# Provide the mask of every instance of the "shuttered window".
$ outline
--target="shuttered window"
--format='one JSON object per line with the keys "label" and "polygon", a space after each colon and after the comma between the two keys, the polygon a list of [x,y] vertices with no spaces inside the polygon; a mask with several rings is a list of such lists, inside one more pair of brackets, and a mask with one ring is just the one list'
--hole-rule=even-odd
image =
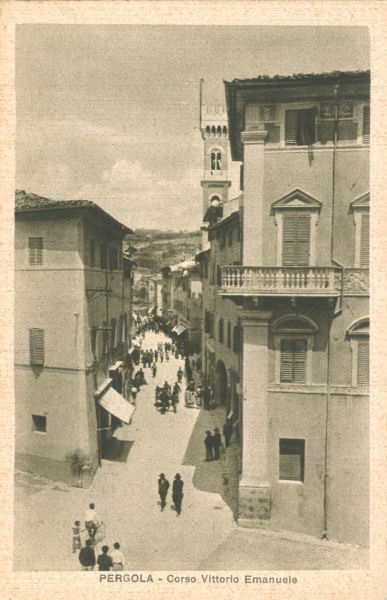
{"label": "shuttered window", "polygon": [[358,385],[369,385],[369,340],[365,341],[358,341],[358,356],[357,381]]}
{"label": "shuttered window", "polygon": [[43,238],[39,237],[40,238],[29,238],[29,265],[39,265],[43,264]]}
{"label": "shuttered window", "polygon": [[296,146],[302,145],[309,146],[316,142],[316,120],[317,110],[315,107],[308,109],[286,110],[285,119],[285,145]]}
{"label": "shuttered window", "polygon": [[306,379],[306,340],[296,340],[286,339],[281,341],[281,355],[280,378],[280,382],[297,383],[305,383]]}
{"label": "shuttered window", "polygon": [[285,145],[297,145],[297,110],[286,110],[285,127]]}
{"label": "shuttered window", "polygon": [[233,330],[233,351],[236,353],[240,352],[241,346],[241,329],[240,327],[236,325]]}
{"label": "shuttered window", "polygon": [[91,349],[94,359],[98,358],[97,357],[97,329],[96,327],[92,327],[90,330],[90,337]]}
{"label": "shuttered window", "polygon": [[370,106],[364,106],[363,109],[363,124],[362,137],[363,143],[370,143]]}
{"label": "shuttered window", "polygon": [[111,319],[111,346],[112,348],[116,347],[116,319]]}
{"label": "shuttered window", "polygon": [[227,327],[227,347],[230,348],[231,348],[231,324],[232,323],[228,322]]}
{"label": "shuttered window", "polygon": [[118,268],[118,249],[115,247],[109,247],[109,269],[112,270],[117,270]]}
{"label": "shuttered window", "polygon": [[42,329],[34,328],[29,330],[30,357],[30,365],[44,365],[44,330]]}
{"label": "shuttered window", "polygon": [[283,266],[309,266],[310,241],[310,223],[311,219],[310,215],[301,215],[295,214],[293,215],[284,215],[283,220],[283,239],[282,258]]}
{"label": "shuttered window", "polygon": [[305,448],[305,440],[295,439],[280,439],[279,472],[279,478],[282,480],[304,481],[304,470]]}
{"label": "shuttered window", "polygon": [[370,229],[369,222],[369,214],[361,214],[361,226],[360,249],[360,266],[368,268],[369,264],[369,227]]}

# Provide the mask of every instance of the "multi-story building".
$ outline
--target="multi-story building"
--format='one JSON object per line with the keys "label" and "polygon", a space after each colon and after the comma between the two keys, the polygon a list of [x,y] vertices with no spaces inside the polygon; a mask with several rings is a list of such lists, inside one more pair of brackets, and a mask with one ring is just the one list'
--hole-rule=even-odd
{"label": "multi-story building", "polygon": [[131,262],[122,259],[122,240],[131,231],[91,201],[56,201],[17,191],[15,214],[15,354],[16,440],[16,466],[23,470],[31,470],[45,476],[71,482],[83,472],[83,484],[87,485],[108,449],[113,430],[121,421],[129,422],[134,407],[127,401],[130,375],[127,361],[131,324],[131,297],[132,275]]}
{"label": "multi-story building", "polygon": [[[235,341],[239,351],[238,416],[242,450],[242,465],[239,488],[239,523],[289,529],[361,544],[368,542],[368,461],[369,303],[368,298],[369,208],[370,72],[338,72],[329,74],[235,80],[225,84],[232,160],[241,162],[241,194],[239,210],[225,216],[226,203],[212,206],[207,217],[211,248],[198,257],[214,282],[207,293],[216,296],[216,307],[207,324],[209,342],[216,339],[212,364],[216,370],[221,357],[220,345],[226,346],[222,356],[229,356]],[[229,339],[226,321],[231,323]]]}
{"label": "multi-story building", "polygon": [[160,317],[164,316],[163,315],[162,284],[162,273],[150,275],[147,279],[147,301],[150,307],[150,309],[154,311],[155,316]]}
{"label": "multi-story building", "polygon": [[163,316],[165,320],[171,324],[173,333],[179,336],[185,344],[186,348],[189,352],[199,352],[201,340],[202,312],[202,283],[199,266],[193,258],[174,265],[167,266],[162,269],[163,295]]}

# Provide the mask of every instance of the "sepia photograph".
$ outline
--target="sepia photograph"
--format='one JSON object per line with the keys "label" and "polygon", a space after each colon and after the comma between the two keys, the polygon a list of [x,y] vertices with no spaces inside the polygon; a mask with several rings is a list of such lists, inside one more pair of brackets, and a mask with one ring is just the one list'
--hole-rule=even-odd
{"label": "sepia photograph", "polygon": [[[2,114],[12,119],[13,138],[3,138],[16,163],[4,177],[2,240],[11,275],[2,290],[12,301],[8,314],[3,301],[1,344],[7,331],[12,338],[10,372],[3,361],[1,380],[10,379],[1,396],[10,411],[1,446],[9,452],[10,476],[1,493],[8,487],[12,495],[3,523],[9,536],[10,577],[3,584],[7,600],[24,600],[30,580],[32,598],[99,597],[116,594],[124,599],[223,596],[254,599],[360,597],[362,573],[375,574],[374,593],[368,578],[369,598],[380,598],[385,540],[385,511],[378,525],[375,519],[386,492],[374,492],[377,445],[386,446],[381,434],[383,416],[374,376],[380,377],[375,345],[384,327],[369,314],[386,279],[374,269],[374,256],[385,248],[385,239],[372,237],[383,226],[380,214],[370,223],[370,197],[374,193],[374,134],[383,122],[374,101],[375,44],[369,27],[358,18],[322,23],[259,21],[241,11],[241,19],[213,18],[219,2],[210,6],[211,17],[196,20],[195,3],[182,2],[175,10],[192,9],[192,16],[160,17],[150,10],[139,16],[142,3],[126,3],[107,19],[107,9],[115,3],[101,2],[105,10],[89,19],[74,17],[62,2],[63,13],[32,4],[34,19],[18,17],[3,33],[3,57],[15,60],[8,86],[3,84]],[[322,581],[340,581],[343,587],[325,589]],[[343,595],[346,580],[360,595]]]}

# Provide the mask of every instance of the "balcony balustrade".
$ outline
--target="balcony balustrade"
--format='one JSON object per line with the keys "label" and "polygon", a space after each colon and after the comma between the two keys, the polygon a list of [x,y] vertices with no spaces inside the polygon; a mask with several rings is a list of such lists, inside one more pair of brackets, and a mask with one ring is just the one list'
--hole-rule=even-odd
{"label": "balcony balustrade", "polygon": [[221,266],[221,285],[218,294],[226,296],[279,296],[302,296],[331,297],[338,296],[340,291],[335,284],[335,267],[258,267],[236,266]]}

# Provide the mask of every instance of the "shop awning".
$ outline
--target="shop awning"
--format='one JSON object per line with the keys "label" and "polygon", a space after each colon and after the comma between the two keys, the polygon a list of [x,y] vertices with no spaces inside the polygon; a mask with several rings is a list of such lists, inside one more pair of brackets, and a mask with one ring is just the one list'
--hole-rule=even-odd
{"label": "shop awning", "polygon": [[124,397],[111,387],[110,387],[103,396],[99,399],[99,403],[103,408],[116,417],[122,421],[128,424],[129,423],[134,412],[136,407],[130,403]]}

